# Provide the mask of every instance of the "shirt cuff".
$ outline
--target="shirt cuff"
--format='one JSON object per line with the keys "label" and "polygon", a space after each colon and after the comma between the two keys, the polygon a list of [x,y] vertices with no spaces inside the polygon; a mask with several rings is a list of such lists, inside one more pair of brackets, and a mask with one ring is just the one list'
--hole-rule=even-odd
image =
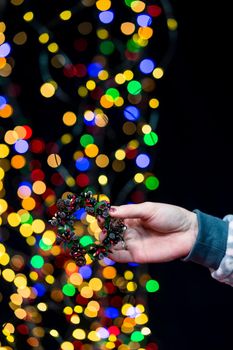
{"label": "shirt cuff", "polygon": [[188,256],[181,260],[186,261],[191,261],[202,265],[209,268],[218,269],[219,266],[224,256],[226,251],[228,232],[228,222],[216,217],[203,213],[198,210],[193,210],[197,214],[198,224],[198,233],[196,241]]}

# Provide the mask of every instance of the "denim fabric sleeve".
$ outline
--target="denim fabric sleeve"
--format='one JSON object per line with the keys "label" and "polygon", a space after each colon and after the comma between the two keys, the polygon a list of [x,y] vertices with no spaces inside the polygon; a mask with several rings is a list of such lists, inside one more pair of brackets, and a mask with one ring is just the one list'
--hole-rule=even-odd
{"label": "denim fabric sleeve", "polygon": [[188,256],[181,260],[186,261],[191,261],[202,265],[210,269],[217,270],[222,260],[225,255],[227,243],[229,223],[219,218],[204,213],[198,210],[194,210],[197,216],[198,222],[198,233],[196,241]]}
{"label": "denim fabric sleeve", "polygon": [[226,252],[217,270],[210,269],[212,277],[220,282],[225,283],[233,287],[233,215],[228,215],[223,219],[229,223],[228,237],[227,241],[227,245]]}

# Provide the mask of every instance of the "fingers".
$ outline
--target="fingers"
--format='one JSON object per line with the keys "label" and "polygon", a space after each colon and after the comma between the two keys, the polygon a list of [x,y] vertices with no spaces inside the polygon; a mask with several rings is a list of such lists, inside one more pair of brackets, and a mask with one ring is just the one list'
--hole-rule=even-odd
{"label": "fingers", "polygon": [[123,249],[125,250],[117,250],[111,249],[112,253],[108,253],[110,254],[108,255],[110,259],[116,262],[124,263],[133,262],[133,259],[131,254],[130,251]]}
{"label": "fingers", "polygon": [[134,204],[130,204],[118,206],[112,206],[110,209],[110,213],[112,217],[119,218],[138,218],[145,219],[149,217],[153,214],[153,204],[149,202],[143,202],[145,203]]}

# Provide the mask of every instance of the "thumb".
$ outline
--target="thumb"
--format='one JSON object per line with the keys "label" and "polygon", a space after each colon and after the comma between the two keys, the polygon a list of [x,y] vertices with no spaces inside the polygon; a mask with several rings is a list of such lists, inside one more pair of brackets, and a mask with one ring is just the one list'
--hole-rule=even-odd
{"label": "thumb", "polygon": [[145,203],[133,204],[129,204],[118,206],[111,206],[110,210],[110,214],[112,217],[119,218],[135,218],[146,219],[152,215],[152,211],[151,204],[150,202],[143,202]]}

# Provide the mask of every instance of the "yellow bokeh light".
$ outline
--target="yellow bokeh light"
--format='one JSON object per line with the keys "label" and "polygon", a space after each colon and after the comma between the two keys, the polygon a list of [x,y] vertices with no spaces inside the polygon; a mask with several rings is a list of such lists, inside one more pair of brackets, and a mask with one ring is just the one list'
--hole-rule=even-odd
{"label": "yellow bokeh light", "polygon": [[80,322],[80,317],[77,315],[72,315],[70,319],[70,322],[74,324],[79,324]]}
{"label": "yellow bokeh light", "polygon": [[49,331],[51,332],[49,332],[51,336],[56,337],[54,338],[59,337],[59,334],[57,330],[53,329],[51,330]]}
{"label": "yellow bokeh light", "polygon": [[93,278],[89,281],[89,285],[92,290],[97,291],[101,290],[101,289],[103,285],[102,281],[98,278]]}
{"label": "yellow bokeh light", "polygon": [[145,314],[144,313],[137,315],[135,318],[135,322],[140,325],[146,324],[148,321],[148,316]]}
{"label": "yellow bokeh light", "polygon": [[12,282],[14,280],[15,276],[15,272],[11,269],[7,268],[9,269],[6,269],[2,271],[2,275],[5,280],[9,282]]}
{"label": "yellow bokeh light", "polygon": [[23,301],[23,299],[21,295],[16,293],[13,293],[10,297],[10,299],[12,302],[13,303],[16,305],[21,305]]}
{"label": "yellow bokeh light", "polygon": [[80,293],[82,297],[87,298],[91,298],[93,296],[93,292],[92,288],[88,287],[89,286],[85,286],[81,289]]}
{"label": "yellow bokeh light", "polygon": [[11,164],[13,168],[18,169],[19,169],[23,168],[26,164],[26,160],[24,156],[20,155],[14,155],[11,160]]}
{"label": "yellow bokeh light", "polygon": [[26,223],[24,225],[23,223],[20,227],[20,232],[23,237],[29,237],[33,234],[33,230],[31,225]]}
{"label": "yellow bokeh light", "polygon": [[75,286],[81,285],[83,281],[83,278],[81,274],[77,273],[73,273],[69,278],[70,283],[71,283]]}
{"label": "yellow bokeh light", "polygon": [[124,74],[120,73],[118,73],[115,77],[115,79],[116,83],[120,85],[120,84],[124,84],[125,80],[126,80]]}
{"label": "yellow bokeh light", "polygon": [[152,130],[151,126],[148,124],[144,124],[142,127],[142,132],[145,134],[149,134]]}
{"label": "yellow bokeh light", "polygon": [[97,0],[96,2],[96,6],[98,10],[102,11],[106,11],[106,10],[110,9],[111,5],[111,1],[109,0]]}
{"label": "yellow bokeh light", "polygon": [[129,81],[133,79],[134,75],[134,73],[130,70],[125,70],[123,73],[124,76],[127,81]]}
{"label": "yellow bokeh light", "polygon": [[56,238],[56,234],[52,231],[50,230],[46,230],[43,234],[42,238],[43,242],[47,245],[51,245],[55,242]]}
{"label": "yellow bokeh light", "polygon": [[[99,335],[96,331],[90,331],[88,334],[88,339],[92,341],[99,341],[101,339]],[[115,348],[115,343],[114,346]]]}
{"label": "yellow bokeh light", "polygon": [[0,252],[0,264],[4,266],[5,266],[9,263],[10,259],[9,255],[6,253],[1,254]]}
{"label": "yellow bokeh light", "polygon": [[67,134],[62,135],[61,140],[62,144],[69,144],[73,139],[73,138],[72,134],[67,133]]}
{"label": "yellow bokeh light", "polygon": [[71,187],[75,186],[75,179],[73,177],[69,176],[65,179],[66,184]]}
{"label": "yellow bokeh light", "polygon": [[48,98],[52,97],[55,93],[56,90],[55,89],[54,85],[51,83],[47,82],[45,83],[41,86],[40,91],[43,97]]}
{"label": "yellow bokeh light", "polygon": [[38,278],[38,273],[35,271],[31,271],[29,275],[29,277],[32,279],[30,280],[36,281]]}
{"label": "yellow bokeh light", "polygon": [[49,284],[52,284],[56,281],[55,280],[54,276],[50,275],[49,275],[45,277],[45,281]]}
{"label": "yellow bokeh light", "polygon": [[84,330],[80,328],[78,328],[74,330],[72,334],[72,335],[75,339],[82,340],[86,338],[86,334]]}
{"label": "yellow bokeh light", "polygon": [[131,292],[134,292],[137,288],[137,283],[136,283],[132,281],[131,281],[127,283],[127,290]]}
{"label": "yellow bokeh light", "polygon": [[122,33],[126,35],[130,35],[134,33],[135,29],[135,24],[130,22],[125,22],[123,23],[122,23],[120,28],[121,28]]}
{"label": "yellow bokeh light", "polygon": [[107,30],[105,29],[101,29],[103,28],[97,30],[97,35],[100,39],[104,40],[108,38],[109,34]]}
{"label": "yellow bokeh light", "polygon": [[98,183],[99,181],[100,185],[104,185],[102,186],[107,185],[108,181],[108,180],[107,176],[103,175],[100,175],[98,178]]}
{"label": "yellow bokeh light", "polygon": [[149,102],[149,106],[154,109],[158,108],[159,104],[159,101],[155,98],[151,99]]}
{"label": "yellow bokeh light", "polygon": [[49,34],[47,33],[42,33],[39,37],[39,42],[43,44],[47,43],[49,40]]}
{"label": "yellow bokeh light", "polygon": [[86,146],[84,152],[85,150],[85,154],[89,157],[92,158],[96,157],[99,151],[99,149],[97,145],[93,144],[90,144]]}
{"label": "yellow bokeh light", "polygon": [[67,306],[63,309],[63,313],[67,315],[72,315],[73,311],[72,307],[68,306]]}
{"label": "yellow bokeh light", "polygon": [[1,243],[0,244],[0,257],[4,254],[6,250],[4,245]]}
{"label": "yellow bokeh light", "polygon": [[[7,104],[5,104],[4,107],[3,106],[0,110],[0,117],[5,118],[9,118],[13,113],[13,107],[11,105]],[[3,76],[5,76],[2,73],[0,74]],[[5,66],[6,68],[7,66],[7,62]],[[0,154],[1,155],[1,152]],[[0,157],[1,159],[1,156]]]}
{"label": "yellow bokeh light", "polygon": [[77,305],[74,307],[74,311],[77,313],[82,313],[83,311],[83,307],[81,305]]}
{"label": "yellow bokeh light", "polygon": [[111,96],[104,95],[102,97],[101,95],[100,102],[101,106],[108,109],[109,108],[110,108],[114,105],[114,101],[109,97]]}
{"label": "yellow bokeh light", "polygon": [[35,233],[41,233],[43,232],[45,228],[45,224],[43,220],[39,219],[35,219],[32,223],[32,228]]}
{"label": "yellow bokeh light", "polygon": [[140,27],[138,31],[138,34],[141,39],[146,40],[150,39],[152,37],[153,33],[153,29],[149,27]]}
{"label": "yellow bokeh light", "polygon": [[1,21],[0,24],[0,32],[5,32],[6,28],[6,27],[5,23]]}
{"label": "yellow bokeh light", "polygon": [[115,267],[111,266],[108,266],[104,268],[102,272],[104,278],[109,279],[114,279],[112,278],[116,277],[117,273],[117,271]]}
{"label": "yellow bokeh light", "polygon": [[0,180],[2,180],[4,178],[5,174],[4,170],[1,166],[0,169]]}
{"label": "yellow bokeh light", "polygon": [[63,116],[62,120],[63,118],[63,123],[68,126],[72,126],[76,123],[77,119],[77,117],[74,112],[68,111],[66,113],[65,112]]}
{"label": "yellow bokeh light", "polygon": [[0,45],[2,45],[5,41],[5,36],[1,31],[0,33]]}
{"label": "yellow bokeh light", "polygon": [[4,141],[8,144],[13,145],[18,139],[18,135],[16,131],[14,130],[9,130],[5,133],[4,137]]}
{"label": "yellow bokeh light", "polygon": [[78,89],[78,93],[80,97],[86,97],[88,93],[88,91],[86,87],[82,86],[81,85]]}
{"label": "yellow bokeh light", "polygon": [[5,144],[0,144],[0,158],[6,158],[9,154],[10,150],[8,146]]}
{"label": "yellow bokeh light", "polygon": [[96,84],[95,81],[91,80],[88,80],[86,84],[86,88],[90,91],[92,91],[96,88]]}
{"label": "yellow bokeh light", "polygon": [[19,214],[17,213],[11,212],[13,213],[10,213],[7,217],[8,222],[10,226],[15,227],[17,227],[21,222],[21,218]]}
{"label": "yellow bokeh light", "polygon": [[22,207],[27,210],[29,210],[29,211],[34,209],[36,205],[36,202],[34,198],[30,197],[26,198],[24,198],[21,203],[22,203]]}
{"label": "yellow bokeh light", "polygon": [[29,22],[33,20],[34,16],[33,12],[31,11],[26,12],[23,16],[23,19],[27,22]]}
{"label": "yellow bokeh light", "polygon": [[126,154],[124,150],[122,149],[118,149],[115,153],[115,158],[119,160],[123,160],[125,158]]}
{"label": "yellow bokeh light", "polygon": [[95,124],[99,127],[105,127],[108,123],[108,118],[106,114],[102,113],[98,113],[97,115],[96,113],[95,120]]}
{"label": "yellow bokeh light", "polygon": [[55,153],[51,154],[50,154],[47,159],[47,162],[50,167],[55,168],[59,167],[61,164],[61,157],[57,154],[53,154]]}
{"label": "yellow bokeh light", "polygon": [[131,8],[134,12],[139,13],[143,11],[144,11],[146,5],[145,2],[141,1],[133,1],[131,4]]}
{"label": "yellow bokeh light", "polygon": [[66,341],[62,343],[61,344],[60,346],[62,350],[74,350],[74,345],[70,342]]}
{"label": "yellow bokeh light", "polygon": [[3,334],[7,335],[15,332],[15,326],[14,328],[13,324],[9,323],[5,323],[3,326],[2,333],[3,331]]}
{"label": "yellow bokeh light", "polygon": [[133,272],[129,270],[126,270],[124,274],[125,279],[130,280],[132,280],[134,276]]}
{"label": "yellow bokeh light", "polygon": [[[59,49],[59,47],[57,43],[53,42],[49,44],[48,47],[48,51],[52,53],[56,53]],[[51,97],[50,95],[49,97]]]}
{"label": "yellow bokeh light", "polygon": [[173,18],[168,18],[167,21],[167,25],[169,29],[169,30],[173,31],[177,29],[178,25],[177,21]]}
{"label": "yellow bokeh light", "polygon": [[98,78],[101,80],[107,80],[109,78],[109,74],[108,71],[105,70],[101,70],[98,74]]}
{"label": "yellow bokeh light", "polygon": [[116,98],[114,102],[115,106],[119,107],[123,106],[124,102],[124,99],[120,96]]}
{"label": "yellow bokeh light", "polygon": [[7,62],[5,57],[0,57],[0,69],[4,68],[4,66],[6,65],[6,61]]}
{"label": "yellow bokeh light", "polygon": [[141,173],[137,173],[136,175],[135,173],[134,180],[136,183],[142,183],[144,180],[144,175]]}
{"label": "yellow bokeh light", "polygon": [[61,19],[65,21],[70,19],[72,15],[72,12],[70,10],[66,10],[62,12],[61,12],[59,16]]}
{"label": "yellow bokeh light", "polygon": [[33,192],[37,194],[41,194],[45,192],[46,190],[46,185],[43,181],[37,180],[39,181],[35,181],[33,184],[32,188]]}
{"label": "yellow bokeh light", "polygon": [[7,209],[8,208],[8,204],[6,200],[0,198],[0,215],[4,213]]}
{"label": "yellow bokeh light", "polygon": [[153,73],[152,73],[154,77],[154,78],[159,79],[163,77],[164,73],[163,69],[160,67],[156,67],[153,71]]}
{"label": "yellow bokeh light", "polygon": [[95,159],[97,166],[100,166],[98,167],[103,168],[107,167],[109,163],[109,159],[107,155],[103,154],[99,154],[96,158],[96,161]]}
{"label": "yellow bokeh light", "polygon": [[21,289],[21,288],[25,288],[27,285],[27,279],[25,275],[23,274],[17,274],[14,280],[14,282],[15,286]]}

